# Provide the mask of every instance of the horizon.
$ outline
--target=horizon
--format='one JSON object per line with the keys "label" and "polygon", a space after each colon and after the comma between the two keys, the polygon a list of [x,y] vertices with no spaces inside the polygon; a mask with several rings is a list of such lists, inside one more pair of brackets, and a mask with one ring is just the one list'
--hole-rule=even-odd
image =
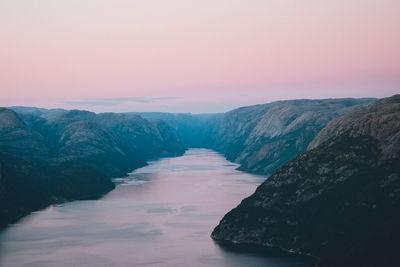
{"label": "horizon", "polygon": [[[98,99],[87,99],[61,102],[57,104],[46,104],[30,105],[29,103],[20,105],[16,105],[0,106],[6,108],[22,107],[33,108],[54,109],[77,110],[88,111],[96,113],[128,113],[133,112],[142,113],[161,113],[184,114],[210,114],[225,113],[235,109],[251,106],[260,105],[281,101],[304,100],[316,100],[339,99],[380,99],[393,96],[400,93],[400,89],[397,93],[395,89],[392,94],[387,95],[379,94],[372,96],[362,96],[328,97],[314,98],[310,97],[290,98],[278,98],[264,102],[258,101],[243,102],[243,104],[237,103],[237,105],[233,103],[222,105],[216,105],[215,108],[210,111],[207,107],[203,110],[201,107],[198,109],[186,109],[186,107],[174,107],[174,105],[168,106],[164,106],[158,109],[158,105],[153,105],[156,100],[140,101],[132,100],[127,102],[135,105],[126,105],[121,108],[121,106],[109,108],[106,106],[114,106],[112,98]],[[108,100],[112,103],[107,104]],[[107,103],[103,105],[100,103]],[[99,104],[97,106],[97,100]],[[115,104],[116,106],[120,104]]]}
{"label": "horizon", "polygon": [[193,2],[178,0],[131,1],[119,0],[111,2],[90,0],[84,1],[19,1],[5,0],[0,3],[1,42],[0,87],[2,94],[0,106],[34,106],[73,109],[87,109],[97,112],[149,112],[153,111],[179,113],[219,113],[238,107],[270,102],[282,99],[309,99],[359,97],[383,98],[400,92],[400,29],[399,0],[351,0],[343,4],[333,0],[323,2],[311,0],[300,4],[296,0],[268,1],[257,0],[250,2],[225,0]]}
{"label": "horizon", "polygon": [[71,108],[71,109],[59,107],[47,107],[49,108],[38,106],[5,106],[0,108],[6,108],[10,109],[19,108],[31,108],[38,109],[55,110],[57,109],[69,111],[75,110],[92,112],[97,114],[106,113],[119,113],[123,114],[134,113],[155,113],[178,114],[202,115],[223,114],[237,109],[254,106],[268,104],[276,102],[288,101],[305,100],[333,100],[356,99],[371,99],[378,100],[396,95],[396,94],[389,96],[380,98],[374,97],[344,97],[334,98],[336,97],[328,98],[307,98],[285,99],[281,99],[273,101],[262,103],[255,104],[244,106],[239,106],[225,111],[217,112],[204,112],[200,113],[186,112],[181,112],[159,111],[134,111],[136,110],[118,112],[112,111],[103,111],[97,112],[87,108],[79,109],[81,108]]}

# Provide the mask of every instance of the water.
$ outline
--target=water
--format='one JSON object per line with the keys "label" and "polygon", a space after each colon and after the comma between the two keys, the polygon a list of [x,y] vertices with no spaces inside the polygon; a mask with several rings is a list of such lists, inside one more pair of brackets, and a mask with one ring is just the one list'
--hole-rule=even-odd
{"label": "water", "polygon": [[151,162],[148,166],[135,171],[126,178],[114,180],[118,183],[117,188],[99,200],[79,201],[53,206],[41,211],[33,213],[14,225],[0,233],[0,266],[41,266],[191,266],[268,266],[272,267],[307,266],[304,262],[289,258],[266,257],[249,253],[238,253],[224,250],[210,238],[210,234],[224,214],[240,203],[242,199],[252,193],[266,177],[251,175],[235,170],[237,166],[227,161],[220,155],[210,150],[200,149],[190,149],[184,156],[173,158],[166,158]]}

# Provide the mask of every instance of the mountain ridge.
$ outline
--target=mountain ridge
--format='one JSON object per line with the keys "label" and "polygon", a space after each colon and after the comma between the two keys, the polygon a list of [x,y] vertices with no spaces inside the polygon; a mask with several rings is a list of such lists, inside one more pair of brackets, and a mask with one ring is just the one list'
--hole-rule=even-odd
{"label": "mountain ridge", "polygon": [[400,217],[397,212],[400,207],[400,154],[398,149],[400,145],[399,133],[400,129],[400,96],[395,96],[380,100],[364,109],[347,113],[334,119],[322,130],[308,150],[281,167],[257,189],[255,193],[245,199],[235,208],[225,215],[212,234],[212,239],[240,246],[259,246],[268,250],[276,249],[295,254],[310,255],[318,259],[318,264],[325,266],[392,266],[396,261],[397,240],[400,236],[398,228]]}
{"label": "mountain ridge", "polygon": [[228,160],[241,164],[240,170],[256,173],[268,175],[272,174],[277,168],[295,157],[306,150],[308,145],[325,125],[332,119],[346,112],[356,109],[360,109],[372,103],[375,99],[363,98],[365,99],[356,99],[347,98],[341,99],[301,100],[290,100],[280,101],[264,104],[239,108],[226,113],[221,119],[221,121],[216,131],[212,147],[226,156]]}

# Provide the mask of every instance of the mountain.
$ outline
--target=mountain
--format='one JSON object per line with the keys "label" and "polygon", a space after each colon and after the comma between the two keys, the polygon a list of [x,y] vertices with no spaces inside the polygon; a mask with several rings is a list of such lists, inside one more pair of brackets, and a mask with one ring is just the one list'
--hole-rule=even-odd
{"label": "mountain", "polygon": [[241,164],[240,169],[256,173],[271,175],[276,169],[306,150],[308,145],[326,124],[331,120],[339,115],[352,110],[359,109],[375,101],[375,99],[326,99],[324,100],[299,100],[279,101],[261,105],[245,107],[233,110],[223,115],[213,134],[212,148],[223,153],[228,160]]}
{"label": "mountain", "polygon": [[269,175],[282,165],[306,150],[309,144],[320,131],[330,121],[341,114],[367,106],[377,99],[324,99],[322,100],[298,100],[278,101],[266,104],[239,108],[223,114],[176,114],[156,112],[132,113],[154,122],[163,121],[173,128],[179,140],[187,147],[201,147],[214,149],[222,153],[229,160],[241,164],[240,170]]}
{"label": "mountain", "polygon": [[397,266],[400,262],[397,256],[398,244],[400,237],[400,171],[400,94],[378,101],[367,108],[347,113],[331,121],[315,138],[310,144],[308,150],[280,168],[259,187],[254,194],[242,201],[239,206],[227,213],[212,233],[212,238],[227,244],[235,244],[240,247],[258,246],[268,251],[278,250],[295,254],[307,254],[317,259],[317,264],[323,266]]}
{"label": "mountain", "polygon": [[172,127],[181,143],[190,148],[212,148],[212,142],[215,131],[223,115],[222,113],[210,114],[202,114],[180,113],[175,114],[171,113],[153,112],[143,112],[139,113],[133,113],[153,122],[162,121]]}
{"label": "mountain", "polygon": [[173,129],[162,122],[153,123],[135,115],[109,113],[97,114],[91,112],[75,110],[70,111],[62,110],[51,110],[31,108],[13,108],[23,113],[17,113],[10,109],[0,108],[0,226],[3,226],[21,216],[50,204],[75,199],[96,197],[114,188],[110,178],[123,176],[134,169],[145,165],[147,160],[157,157],[181,155],[185,150],[184,146],[179,142]]}
{"label": "mountain", "polygon": [[49,121],[44,127],[45,133],[49,132],[57,136],[49,138],[55,139],[59,145],[57,153],[58,157],[57,160],[62,162],[70,159],[70,158],[82,160],[88,165],[104,173],[109,176],[122,176],[133,169],[144,165],[147,160],[157,157],[164,156],[174,156],[182,154],[185,149],[178,141],[172,129],[167,126],[160,128],[160,124],[152,123],[138,116],[134,115],[111,113],[96,114],[91,112],[74,110],[63,114]]}
{"label": "mountain", "polygon": [[51,150],[47,144],[46,138],[27,125],[15,112],[9,109],[0,108],[0,227],[5,225],[26,214],[34,210],[42,208],[51,203],[79,198],[93,197],[111,190],[114,186],[110,179],[103,174],[95,171],[80,163],[71,161],[67,164],[55,164],[51,161],[52,155]]}
{"label": "mountain", "polygon": [[[361,108],[372,103],[373,99],[327,99],[325,100],[304,100],[280,101],[267,104],[240,108],[223,114],[196,114],[142,113],[96,113],[79,110],[49,109],[29,107],[15,107],[0,110],[0,159],[3,170],[0,185],[3,193],[0,200],[3,204],[2,210],[8,210],[11,215],[3,216],[3,225],[17,217],[30,211],[58,201],[62,201],[97,195],[108,191],[114,187],[109,178],[123,176],[134,169],[145,165],[148,160],[158,157],[180,155],[189,147],[202,147],[214,149],[221,152],[230,160],[241,164],[243,170],[261,173],[269,175],[277,168],[306,150],[311,141],[324,126],[333,118],[345,112]],[[31,196],[26,192],[33,192],[34,200],[29,200]]]}
{"label": "mountain", "polygon": [[39,134],[26,125],[22,119],[13,111],[5,108],[0,108],[0,143],[1,153],[8,153],[22,157],[28,157],[28,155],[32,155],[36,158],[44,157],[48,156],[49,152],[47,148],[42,145],[44,138]]}
{"label": "mountain", "polygon": [[53,109],[49,109],[33,107],[18,106],[14,106],[9,108],[17,113],[21,116],[22,115],[32,116],[41,117],[47,119],[49,119],[57,116],[63,113],[67,112],[67,110],[58,108]]}

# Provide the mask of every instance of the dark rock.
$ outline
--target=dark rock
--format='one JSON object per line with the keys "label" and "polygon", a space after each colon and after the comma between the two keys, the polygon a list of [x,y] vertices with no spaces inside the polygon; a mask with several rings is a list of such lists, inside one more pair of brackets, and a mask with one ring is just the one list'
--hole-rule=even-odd
{"label": "dark rock", "polygon": [[377,102],[368,108],[346,114],[334,120],[319,134],[308,150],[280,168],[258,188],[254,194],[242,201],[240,205],[225,215],[212,234],[213,239],[241,245],[256,245],[298,254],[311,255],[319,259],[319,263],[324,266],[397,266],[400,262],[397,256],[398,242],[400,235],[400,177],[399,136],[400,97],[397,95]]}

